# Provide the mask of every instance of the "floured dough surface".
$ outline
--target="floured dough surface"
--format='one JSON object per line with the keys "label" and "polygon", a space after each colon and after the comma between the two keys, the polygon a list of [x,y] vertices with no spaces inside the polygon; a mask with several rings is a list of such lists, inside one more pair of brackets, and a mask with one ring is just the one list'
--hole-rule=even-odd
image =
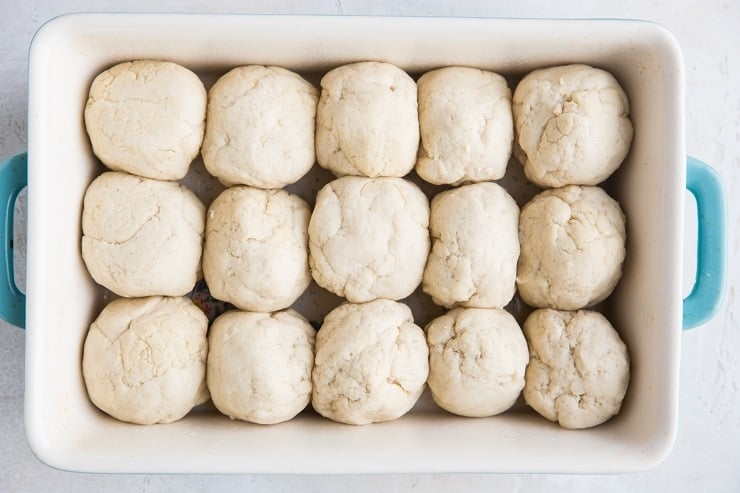
{"label": "floured dough surface", "polygon": [[423,391],[428,374],[428,351],[423,330],[414,323],[410,309],[404,304],[387,300],[377,300],[361,304],[344,303],[330,312],[326,317],[316,339],[316,355],[313,376],[312,404],[315,410],[325,417],[342,423],[359,425],[392,420],[400,417],[411,409]]}
{"label": "floured dough surface", "polygon": [[579,186],[569,186],[541,192],[522,208],[519,225],[521,252],[518,265],[517,286],[519,294],[527,304],[537,307],[547,307],[565,310],[575,310],[597,304],[610,295],[621,277],[624,258],[626,237],[624,215],[618,203],[599,187]]}
{"label": "floured dough surface", "polygon": [[209,347],[207,373],[207,381],[214,405],[224,414],[232,418],[262,424],[273,424],[290,420],[308,405],[311,395],[311,373],[313,368],[315,331],[304,317],[292,310],[282,312],[264,313],[230,311],[218,317],[209,329]]}
{"label": "floured dough surface", "polygon": [[529,344],[530,360],[526,373],[526,383],[524,394],[526,403],[547,419],[557,422],[563,427],[574,429],[593,427],[606,421],[619,412],[629,384],[630,374],[627,348],[616,331],[605,317],[597,312],[585,310],[570,312],[547,309],[533,311],[522,326]]}
{"label": "floured dough surface", "polygon": [[445,410],[462,416],[481,417],[496,415],[508,410],[515,402],[524,386],[524,376],[529,357],[526,340],[517,322],[508,312],[498,309],[457,308],[433,320],[426,328],[430,354],[430,370],[428,382],[434,401]]}
{"label": "floured dough surface", "polygon": [[314,138],[316,108],[319,90],[297,74],[279,67],[251,65],[236,68],[221,77],[209,90],[208,97],[207,123],[202,152],[204,163],[208,171],[228,185],[241,184],[262,188],[281,188],[298,180],[310,170],[315,161]]}
{"label": "floured dough surface", "polygon": [[89,272],[95,281],[120,296],[139,297],[154,295],[181,296],[192,290],[201,273],[200,265],[205,217],[205,207],[191,191],[177,183],[147,179],[121,172],[105,172],[95,179],[87,189],[84,199],[82,218],[82,256]]}
{"label": "floured dough surface", "polygon": [[109,168],[159,180],[178,180],[185,176],[193,159],[197,156],[203,139],[206,113],[206,91],[201,81],[193,72],[175,63],[155,60],[140,60],[118,64],[96,76],[91,86],[84,114],[85,124],[95,155]]}
{"label": "floured dough surface", "polygon": [[317,111],[316,132],[316,152],[318,163],[338,176],[355,175],[372,177],[385,176],[401,177],[409,173],[415,164],[419,142],[419,130],[416,83],[407,73],[392,64],[379,62],[359,62],[338,67],[328,72],[321,80],[322,89]]}
{"label": "floured dough surface", "polygon": [[310,263],[312,275],[319,285],[338,295],[356,303],[382,298],[397,300],[410,295],[420,283],[430,246],[428,233],[429,217],[429,206],[427,198],[415,184],[400,178],[369,178],[348,176],[330,182],[319,191],[309,226]]}
{"label": "floured dough surface", "polygon": [[209,399],[206,384],[207,331],[208,319],[193,302],[183,297],[150,297],[134,299],[117,299],[105,307],[90,327],[84,343],[82,370],[85,384],[91,401],[100,409],[119,420],[139,424],[169,423],[181,419],[195,406]]}
{"label": "floured dough surface", "polygon": [[425,73],[417,81],[421,145],[415,169],[421,178],[433,184],[455,184],[499,179],[504,176],[511,153],[513,137],[513,128],[511,104],[511,92],[505,79],[496,73],[468,67],[446,67]]}
{"label": "floured dough surface", "polygon": [[462,186],[438,194],[432,199],[430,227],[433,245],[425,268],[422,286],[425,292],[431,295],[435,303],[449,308],[457,305],[485,308],[502,308],[510,302],[515,292],[517,261],[520,251],[518,233],[519,209],[512,197],[496,183],[486,182]]}
{"label": "floured dough surface", "polygon": [[206,228],[206,238],[203,257],[203,274],[213,297],[231,303],[243,310],[262,312],[270,312],[287,308],[300,296],[310,283],[311,277],[308,265],[307,232],[310,211],[306,203],[297,196],[282,190],[265,190],[244,186],[230,187],[220,194],[209,207]]}
{"label": "floured dough surface", "polygon": [[517,143],[514,149],[518,160],[522,163],[526,176],[540,187],[561,187],[567,185],[596,185],[605,180],[620,166],[629,151],[633,135],[628,98],[619,83],[609,72],[585,65],[576,64],[539,69],[527,74],[516,87],[513,97],[513,112]]}

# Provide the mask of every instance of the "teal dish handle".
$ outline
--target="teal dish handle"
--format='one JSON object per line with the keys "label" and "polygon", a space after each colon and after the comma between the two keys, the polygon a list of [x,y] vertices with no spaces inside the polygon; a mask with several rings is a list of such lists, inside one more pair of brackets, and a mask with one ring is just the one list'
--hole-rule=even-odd
{"label": "teal dish handle", "polygon": [[22,153],[0,164],[0,199],[3,205],[1,222],[3,227],[2,247],[4,258],[0,263],[2,270],[0,284],[0,318],[11,324],[21,328],[25,328],[25,321],[26,297],[16,286],[14,278],[13,254],[14,250],[13,243],[13,228],[14,208],[16,199],[21,190],[27,186],[27,153]]}
{"label": "teal dish handle", "polygon": [[694,328],[709,321],[718,311],[724,294],[726,265],[726,229],[727,217],[725,192],[720,176],[708,165],[690,156],[687,159],[687,181],[686,186],[696,199],[698,223],[697,259],[696,276],[693,288],[683,302],[683,330]]}

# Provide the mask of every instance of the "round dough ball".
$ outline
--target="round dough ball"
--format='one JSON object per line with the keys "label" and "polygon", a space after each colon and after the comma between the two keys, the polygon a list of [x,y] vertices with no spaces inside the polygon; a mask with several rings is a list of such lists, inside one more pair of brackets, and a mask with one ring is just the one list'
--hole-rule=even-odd
{"label": "round dough ball", "polygon": [[105,307],[90,327],[84,343],[82,366],[83,377],[91,401],[100,409],[118,420],[139,424],[169,423],[181,419],[195,406],[209,399],[206,385],[207,329],[208,321],[203,312],[189,299],[182,297],[155,297],[135,299],[117,299]]}
{"label": "round dough ball", "polygon": [[391,64],[378,62],[360,62],[339,67],[327,73],[321,80],[322,91],[317,110],[316,135],[316,151],[318,163],[338,176],[355,175],[372,177],[385,176],[401,177],[409,173],[415,164],[419,142],[419,128],[417,106],[417,87],[413,79],[401,69]]}
{"label": "round dough ball", "polygon": [[569,312],[550,309],[539,309],[530,314],[523,327],[529,345],[530,359],[525,376],[526,384],[523,392],[527,404],[550,421],[558,422],[563,428],[578,429],[592,427],[603,423],[618,413],[627,390],[630,376],[628,350],[618,334],[606,318],[598,312],[583,310],[576,312]]}
{"label": "round dough ball", "polygon": [[513,138],[513,125],[511,105],[511,92],[504,77],[492,72],[466,67],[447,67],[426,73],[417,81],[421,145],[415,169],[421,178],[433,184],[458,184],[469,181],[475,182],[500,179],[504,176],[511,153]]}
{"label": "round dough ball", "polygon": [[625,256],[625,219],[619,204],[598,187],[569,186],[545,191],[537,195],[523,207],[520,217],[519,234],[521,249],[517,274],[517,285],[520,296],[528,305],[566,310],[575,310],[597,304],[610,295],[622,275],[622,266]]}
{"label": "round dough ball", "polygon": [[432,240],[432,249],[425,268],[422,287],[435,303],[450,308],[458,305],[483,308],[504,308],[514,296],[518,255],[520,251],[518,233],[519,209],[513,198],[501,187],[494,183],[486,182],[463,186],[440,193],[432,199],[430,226]]}
{"label": "round dough ball", "polygon": [[261,188],[280,188],[297,181],[309,171],[315,162],[314,135],[316,108],[319,94],[318,89],[297,74],[279,67],[254,65],[235,68],[220,78],[209,91],[206,129],[202,152],[204,164],[209,172],[228,185],[243,184]]}
{"label": "round dough ball", "polygon": [[203,139],[206,111],[206,91],[200,79],[191,71],[174,63],[150,60],[140,60],[116,65],[98,75],[92,83],[84,113],[85,124],[95,155],[109,168],[159,180],[178,180],[185,176],[193,159],[197,156]]}
{"label": "round dough ball", "polygon": [[88,270],[95,281],[120,296],[139,297],[154,295],[181,296],[190,292],[201,275],[200,265],[205,219],[205,207],[191,191],[177,183],[154,180],[131,175],[121,172],[105,172],[93,181],[85,193],[82,217],[82,255]]}
{"label": "round dough ball", "polygon": [[513,97],[513,113],[517,138],[515,153],[530,181],[542,187],[560,187],[571,184],[595,185],[607,179],[621,164],[629,151],[633,135],[633,129],[629,116],[629,103],[625,93],[615,78],[608,72],[585,65],[568,65],[535,70],[523,78],[516,88]]}
{"label": "round dough ball", "polygon": [[526,341],[520,327],[512,315],[502,309],[457,308],[433,320],[426,329],[430,355],[430,366],[428,382],[434,401],[442,408],[454,414],[471,417],[484,417],[499,414],[507,410],[514,404],[525,384],[524,377],[529,355]]}
{"label": "round dough ball", "polygon": [[330,182],[319,191],[309,226],[310,267],[314,279],[320,286],[355,303],[369,301],[379,298],[398,300],[410,295],[421,282],[430,244],[428,233],[429,207],[427,198],[415,184],[400,178],[377,178],[345,177]]}
{"label": "round dough ball", "polygon": [[307,230],[310,213],[309,207],[301,198],[282,190],[264,190],[243,186],[227,188],[214,200],[208,211],[203,262],[203,274],[213,297],[233,304],[244,311],[270,312],[287,308],[297,300],[310,283],[311,277],[308,265]]}
{"label": "round dough ball", "polygon": [[411,409],[422,393],[428,374],[428,350],[423,330],[414,324],[411,311],[406,305],[388,300],[377,300],[361,304],[345,303],[331,311],[326,317],[316,339],[316,355],[313,373],[312,405],[317,412],[328,418],[342,423],[359,425],[392,420],[400,417]]}
{"label": "round dough ball", "polygon": [[310,401],[312,387],[311,374],[313,368],[315,332],[307,320],[292,310],[272,314],[234,311],[230,311],[218,317],[210,328],[208,339],[209,345],[207,373],[207,381],[213,403],[219,411],[232,418],[260,424],[273,424],[290,420],[305,408]]}

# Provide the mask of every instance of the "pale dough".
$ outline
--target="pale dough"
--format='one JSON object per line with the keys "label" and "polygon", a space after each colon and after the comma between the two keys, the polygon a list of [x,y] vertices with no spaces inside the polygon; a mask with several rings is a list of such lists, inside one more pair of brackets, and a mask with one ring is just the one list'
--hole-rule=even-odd
{"label": "pale dough", "polygon": [[318,89],[297,74],[279,67],[253,65],[235,68],[220,78],[209,90],[206,130],[202,151],[204,163],[208,171],[228,185],[243,184],[261,188],[280,188],[295,182],[306,174],[315,162],[314,135]]}
{"label": "pale dough", "polygon": [[233,304],[244,311],[269,312],[287,308],[300,296],[310,283],[311,277],[308,265],[307,232],[310,210],[306,203],[300,198],[283,190],[265,190],[244,186],[227,188],[209,206],[203,260],[203,274],[213,297]]}
{"label": "pale dough", "polygon": [[423,330],[414,323],[410,309],[404,304],[387,300],[378,300],[361,304],[345,303],[331,311],[326,317],[316,339],[316,355],[313,373],[312,405],[317,412],[328,418],[342,423],[359,425],[391,420],[401,417],[412,408],[423,391],[428,374],[428,350]]}
{"label": "pale dough", "polygon": [[449,308],[457,305],[485,308],[502,308],[510,302],[515,292],[516,268],[520,250],[518,234],[519,209],[513,198],[500,186],[490,181],[460,187],[440,193],[433,198],[431,208],[430,230],[432,238],[432,248],[425,268],[422,286],[425,292],[431,295],[434,302]]}
{"label": "pale dough", "polygon": [[382,298],[397,300],[410,295],[420,283],[430,246],[428,233],[429,207],[427,198],[415,184],[401,178],[368,178],[348,176],[330,182],[319,191],[309,226],[310,263],[312,275],[319,285],[340,296],[357,303]]}
{"label": "pale dough", "polygon": [[418,88],[419,119],[421,142],[416,170],[421,178],[433,184],[450,184],[457,185],[464,182],[476,182],[499,179],[504,176],[511,153],[513,137],[513,126],[511,104],[511,92],[504,77],[492,72],[468,67],[447,67],[424,73],[417,82]]}
{"label": "pale dough", "polygon": [[158,297],[117,299],[105,307],[90,327],[84,343],[82,370],[85,384],[91,401],[100,409],[119,420],[139,424],[168,423],[182,419],[193,407],[209,399],[206,385],[207,329],[208,321],[203,312],[189,299],[181,297]]}
{"label": "pale dough", "polygon": [[338,176],[353,175],[374,177],[383,176],[401,177],[409,173],[415,164],[419,142],[419,128],[417,102],[417,87],[413,79],[401,69],[388,63],[376,62],[360,62],[334,68],[321,79],[322,90],[317,111],[316,134],[316,151],[318,163]]}
{"label": "pale dough", "polygon": [[608,420],[619,412],[628,387],[630,375],[628,350],[615,329],[604,316],[597,312],[585,310],[570,312],[547,309],[533,311],[522,326],[529,344],[530,360],[526,372],[524,394],[526,403],[547,419],[557,422],[565,428],[578,429],[596,426]]}
{"label": "pale dough", "polygon": [[109,168],[159,180],[178,180],[185,176],[193,159],[197,156],[203,139],[206,111],[206,91],[200,79],[190,70],[171,62],[151,60],[137,60],[116,65],[99,74],[92,83],[84,113],[85,124],[95,155]]}
{"label": "pale dough", "polygon": [[516,87],[513,97],[513,112],[517,143],[514,150],[528,178],[540,187],[560,187],[571,184],[584,185],[596,185],[608,178],[622,163],[630,149],[633,135],[628,98],[617,80],[609,72],[585,65],[576,64],[539,69],[527,74]]}
{"label": "pale dough", "polygon": [[260,424],[273,424],[290,420],[306,407],[310,401],[312,387],[311,374],[313,368],[315,332],[307,320],[293,310],[274,313],[243,312],[234,310],[224,313],[214,321],[209,331],[209,347],[207,373],[207,381],[213,403],[224,414],[232,418]]}
{"label": "pale dough", "polygon": [[483,417],[499,414],[507,410],[514,404],[525,384],[524,376],[529,357],[526,341],[520,327],[512,315],[501,309],[457,308],[433,320],[426,328],[430,354],[430,370],[428,382],[434,400],[440,407],[454,414],[471,417]]}
{"label": "pale dough", "polygon": [[191,191],[175,182],[159,181],[113,171],[103,173],[92,182],[85,194],[82,215],[82,257],[94,281],[122,297],[140,297],[154,295],[181,296],[192,290],[201,273],[200,265],[205,217],[205,207]]}
{"label": "pale dough", "polygon": [[625,256],[625,218],[618,203],[599,187],[581,186],[568,186],[563,188],[547,190],[537,195],[522,208],[519,226],[521,252],[518,265],[517,286],[519,294],[527,304],[537,307],[547,307],[565,310],[575,310],[597,304],[611,294],[622,275],[622,266]]}

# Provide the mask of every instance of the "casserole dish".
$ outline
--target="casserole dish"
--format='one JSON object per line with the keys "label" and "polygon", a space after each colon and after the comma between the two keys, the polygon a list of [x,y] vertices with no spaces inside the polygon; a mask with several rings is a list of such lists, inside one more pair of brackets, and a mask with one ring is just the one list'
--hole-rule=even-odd
{"label": "casserole dish", "polygon": [[[638,21],[606,20],[548,20],[140,14],[75,14],[54,19],[41,28],[31,44],[29,67],[28,230],[27,294],[25,300],[12,283],[12,202],[25,181],[25,156],[16,157],[4,165],[1,175],[6,230],[2,314],[10,322],[27,327],[25,425],[32,451],[45,463],[58,468],[90,472],[245,473],[510,472],[608,473],[639,470],[654,466],[668,455],[676,435],[681,329],[701,324],[714,314],[722,294],[724,267],[724,197],[718,176],[705,164],[686,158],[684,139],[684,77],[681,51],[672,35],[659,25]],[[105,294],[88,276],[79,252],[81,204],[86,187],[102,168],[91,152],[82,119],[88,88],[95,75],[117,62],[142,58],[171,60],[189,68],[210,82],[236,65],[275,64],[298,72],[315,82],[328,69],[361,59],[392,62],[414,75],[439,66],[468,65],[500,72],[513,80],[536,67],[582,62],[612,71],[629,95],[636,138],[628,158],[608,184],[608,190],[621,204],[628,219],[628,252],[623,278],[604,309],[631,351],[632,379],[621,413],[606,424],[589,430],[567,431],[522,407],[494,418],[472,419],[449,415],[422,400],[411,413],[396,421],[357,428],[330,422],[307,410],[289,423],[267,427],[232,421],[208,407],[197,409],[183,420],[169,425],[139,426],[118,422],[97,410],[88,400],[81,376],[81,350],[87,329],[104,302]],[[685,186],[697,197],[699,225],[697,284],[685,302],[681,294]]]}

